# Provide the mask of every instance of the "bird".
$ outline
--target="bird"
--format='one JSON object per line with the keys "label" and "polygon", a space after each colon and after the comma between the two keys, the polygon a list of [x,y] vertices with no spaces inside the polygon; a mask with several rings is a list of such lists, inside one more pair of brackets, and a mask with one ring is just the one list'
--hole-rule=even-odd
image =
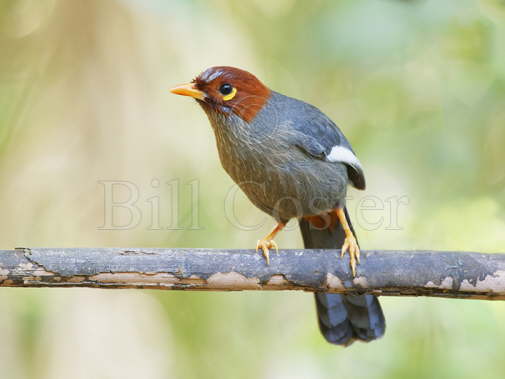
{"label": "bird", "polygon": [[[341,258],[348,252],[353,278],[360,260],[360,250],[345,202],[348,185],[360,190],[365,190],[366,184],[362,165],[345,136],[336,124],[315,106],[272,90],[250,72],[232,66],[213,66],[205,70],[190,82],[169,89],[174,94],[193,97],[206,114],[214,132],[219,157],[223,168],[256,207],[274,218],[276,225],[268,235],[258,241],[256,251],[261,251],[268,266],[270,259],[270,250],[279,251],[274,238],[292,218],[298,220],[305,249],[341,249]],[[385,319],[377,297],[369,294],[351,295],[316,292],[315,297],[319,328],[325,339],[334,345],[349,346],[355,341],[369,342],[383,336],[385,332]]]}

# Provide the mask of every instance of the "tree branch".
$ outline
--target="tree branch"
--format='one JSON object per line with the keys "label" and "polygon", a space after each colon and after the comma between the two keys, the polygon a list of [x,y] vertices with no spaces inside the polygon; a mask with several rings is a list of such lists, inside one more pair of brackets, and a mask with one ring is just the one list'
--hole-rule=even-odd
{"label": "tree branch", "polygon": [[260,254],[250,250],[176,249],[135,248],[131,249],[109,248],[19,248],[0,251],[0,286],[9,287],[88,287],[111,288],[147,288],[181,290],[288,290],[325,291],[351,294],[368,293],[379,295],[410,296],[429,296],[505,300],[505,255],[462,252],[395,251],[363,251],[356,279],[351,277],[348,257],[340,259],[338,250],[281,250],[279,254],[271,253],[271,265],[267,266]]}

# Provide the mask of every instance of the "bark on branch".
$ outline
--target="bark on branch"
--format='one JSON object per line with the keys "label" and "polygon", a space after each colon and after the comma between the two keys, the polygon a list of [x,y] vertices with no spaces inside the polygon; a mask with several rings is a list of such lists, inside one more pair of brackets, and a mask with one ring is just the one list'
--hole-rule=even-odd
{"label": "bark on branch", "polygon": [[181,290],[289,290],[322,291],[345,293],[372,293],[378,295],[413,296],[428,296],[505,300],[505,254],[487,254],[464,252],[398,251],[363,251],[356,278],[351,277],[348,257],[340,259],[338,250],[281,250],[278,255],[272,252],[270,266],[266,266],[263,258],[255,251],[247,250],[121,248],[20,248],[0,251],[0,286],[9,287],[87,287],[110,288],[147,288]]}

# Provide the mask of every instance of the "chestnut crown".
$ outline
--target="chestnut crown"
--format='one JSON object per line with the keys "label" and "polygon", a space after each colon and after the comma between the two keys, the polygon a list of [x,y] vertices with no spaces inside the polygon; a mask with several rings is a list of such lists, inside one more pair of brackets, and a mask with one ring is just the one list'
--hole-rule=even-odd
{"label": "chestnut crown", "polygon": [[224,113],[232,112],[247,122],[250,122],[262,108],[270,96],[270,90],[255,76],[247,71],[232,67],[226,66],[216,66],[207,69],[194,79],[192,83],[195,89],[202,92],[204,94],[203,98],[197,99],[202,106],[208,110]]}

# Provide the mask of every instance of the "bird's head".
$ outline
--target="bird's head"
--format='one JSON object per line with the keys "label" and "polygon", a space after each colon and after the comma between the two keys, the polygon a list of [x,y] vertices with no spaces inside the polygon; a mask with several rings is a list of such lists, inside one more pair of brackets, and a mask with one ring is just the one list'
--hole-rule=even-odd
{"label": "bird's head", "polygon": [[192,97],[196,99],[206,112],[216,112],[225,115],[233,113],[241,118],[248,123],[252,121],[256,115],[263,107],[270,96],[271,91],[253,75],[246,71],[237,68],[226,66],[216,66],[207,69],[195,78],[192,82],[172,88],[170,91],[175,94]]}

